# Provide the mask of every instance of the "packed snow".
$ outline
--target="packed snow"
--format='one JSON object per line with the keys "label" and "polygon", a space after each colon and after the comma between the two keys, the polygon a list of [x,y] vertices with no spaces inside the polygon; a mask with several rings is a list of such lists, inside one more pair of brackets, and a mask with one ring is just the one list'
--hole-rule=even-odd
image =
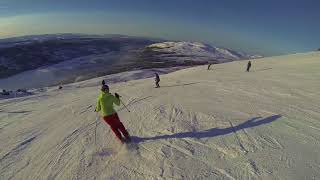
{"label": "packed snow", "polygon": [[117,108],[120,118],[132,136],[133,144],[121,145],[116,139],[109,128],[94,111],[95,103],[100,87],[96,83],[102,79],[93,79],[77,84],[72,84],[62,90],[52,89],[34,96],[17,98],[0,101],[0,179],[112,179],[268,179],[320,179],[320,82],[320,53],[310,53],[266,58],[252,61],[252,72],[245,72],[247,60],[215,65],[209,70],[204,66],[185,69],[161,76],[161,88],[155,89],[153,79],[134,80],[110,85],[111,91],[120,94],[130,113],[122,106]]}

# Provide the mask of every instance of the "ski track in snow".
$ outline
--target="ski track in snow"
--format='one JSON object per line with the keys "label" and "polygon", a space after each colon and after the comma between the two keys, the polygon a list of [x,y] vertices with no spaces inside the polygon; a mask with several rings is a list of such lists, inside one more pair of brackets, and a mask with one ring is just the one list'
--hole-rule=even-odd
{"label": "ski track in snow", "polygon": [[247,73],[243,71],[246,61],[215,65],[209,72],[204,65],[161,76],[160,89],[153,88],[153,79],[144,79],[111,85],[111,92],[118,92],[131,112],[130,114],[123,106],[118,107],[119,115],[132,137],[134,144],[120,145],[107,125],[100,118],[96,123],[95,105],[100,87],[90,85],[98,80],[82,82],[82,89],[72,84],[60,91],[52,90],[32,96],[0,101],[0,179],[152,179],[320,179],[320,120],[319,101],[320,53],[309,53],[267,58],[253,61],[253,72]]}

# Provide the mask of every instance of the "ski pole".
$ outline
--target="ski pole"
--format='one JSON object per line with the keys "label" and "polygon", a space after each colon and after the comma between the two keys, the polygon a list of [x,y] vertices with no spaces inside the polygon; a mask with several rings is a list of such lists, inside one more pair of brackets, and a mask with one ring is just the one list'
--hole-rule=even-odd
{"label": "ski pole", "polygon": [[127,110],[129,113],[130,111],[126,105],[125,105],[121,99],[120,100],[120,101]]}
{"label": "ski pole", "polygon": [[95,131],[95,137],[94,142],[95,140],[95,147],[96,145],[96,133],[98,121],[99,119],[98,120],[99,117],[97,112],[96,116],[96,120]]}

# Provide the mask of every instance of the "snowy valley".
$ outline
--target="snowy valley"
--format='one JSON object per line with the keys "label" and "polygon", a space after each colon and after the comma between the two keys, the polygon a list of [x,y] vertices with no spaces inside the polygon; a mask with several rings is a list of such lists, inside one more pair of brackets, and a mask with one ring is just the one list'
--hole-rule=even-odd
{"label": "snowy valley", "polygon": [[16,90],[20,88],[39,88],[56,85],[71,83],[122,72],[151,69],[158,68],[187,67],[206,64],[209,62],[214,63],[220,63],[258,57],[222,48],[213,47],[213,46],[195,42],[167,42],[163,40],[116,35],[87,35],[65,34],[58,34],[56,35],[48,35],[30,36],[0,40],[0,88],[11,90]]}

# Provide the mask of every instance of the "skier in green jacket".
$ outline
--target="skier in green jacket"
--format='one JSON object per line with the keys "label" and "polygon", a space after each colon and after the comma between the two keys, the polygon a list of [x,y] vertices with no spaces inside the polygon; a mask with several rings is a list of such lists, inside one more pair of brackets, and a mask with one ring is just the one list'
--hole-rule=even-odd
{"label": "skier in green jacket", "polygon": [[110,92],[109,94],[109,87],[106,85],[102,85],[101,92],[101,93],[98,98],[96,107],[95,111],[99,113],[101,110],[101,114],[105,122],[109,125],[116,136],[122,143],[129,142],[131,141],[129,134],[120,120],[117,113],[114,108],[113,106],[114,104],[119,106],[120,104],[120,96],[116,92],[114,97]]}

